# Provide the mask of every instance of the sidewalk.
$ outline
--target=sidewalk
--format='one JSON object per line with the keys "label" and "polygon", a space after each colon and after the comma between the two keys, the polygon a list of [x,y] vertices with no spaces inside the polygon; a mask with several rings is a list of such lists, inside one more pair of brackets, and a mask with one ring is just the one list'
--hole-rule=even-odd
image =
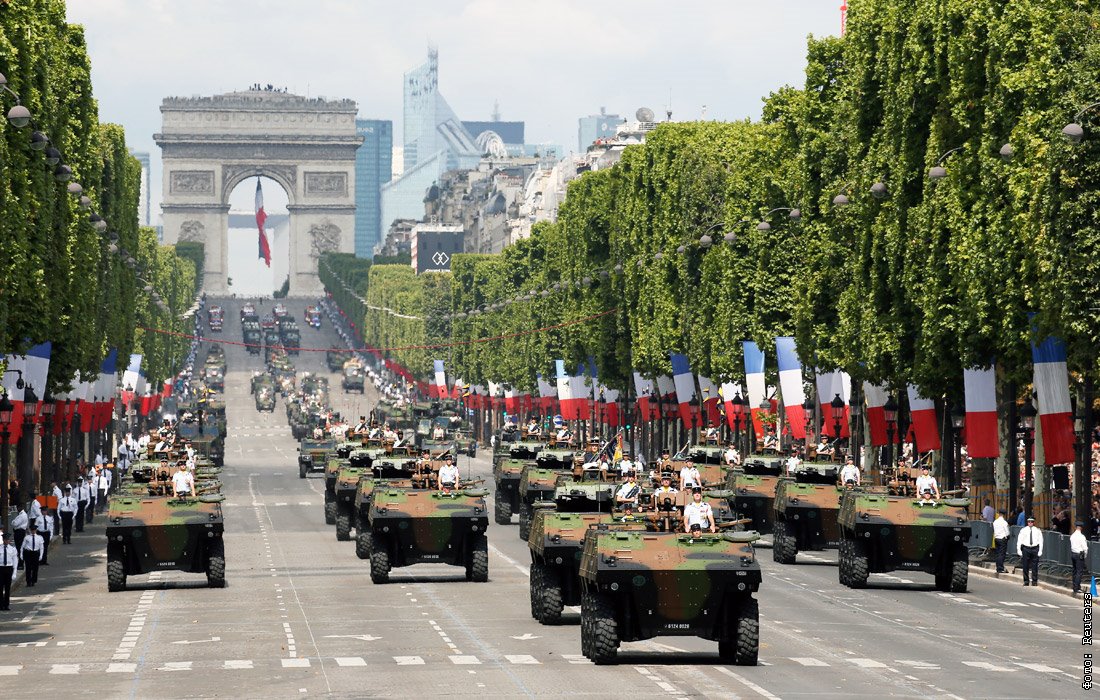
{"label": "sidewalk", "polygon": [[6,613],[0,612],[0,624],[16,622],[29,622],[35,608],[44,599],[70,587],[88,582],[98,575],[104,580],[102,591],[106,591],[106,560],[105,531],[107,522],[106,513],[95,515],[94,523],[86,524],[82,533],[72,532],[72,544],[63,546],[60,535],[51,539],[48,559],[49,565],[39,567],[39,577],[36,586],[28,589],[24,571],[20,569],[13,584],[11,602],[11,611]]}
{"label": "sidewalk", "polygon": [[[1008,573],[996,573],[996,561],[970,561],[970,571],[980,576],[1005,580],[1022,586],[1023,576],[1018,557],[1007,557],[1005,564]],[[1066,596],[1073,597],[1071,579],[1065,576],[1053,574],[1047,571],[1040,570],[1038,586],[1043,589],[1061,594]],[[1091,586],[1091,573],[1087,572],[1082,581],[1082,591],[1088,591]]]}

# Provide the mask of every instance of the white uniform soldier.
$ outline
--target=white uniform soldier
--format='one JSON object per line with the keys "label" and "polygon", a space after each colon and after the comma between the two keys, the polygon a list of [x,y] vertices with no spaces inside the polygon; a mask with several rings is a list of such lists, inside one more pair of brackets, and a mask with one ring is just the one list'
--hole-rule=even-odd
{"label": "white uniform soldier", "polygon": [[72,527],[78,508],[78,504],[76,499],[72,494],[71,488],[66,485],[65,494],[58,500],[58,511],[61,523],[62,544],[71,544]]}
{"label": "white uniform soldier", "polygon": [[683,519],[684,523],[684,532],[690,533],[694,530],[716,532],[717,530],[711,506],[702,499],[702,489],[697,487],[693,491],[693,501],[685,506]]}
{"label": "white uniform soldier", "polygon": [[437,489],[446,492],[457,487],[460,480],[460,473],[457,467],[454,465],[452,456],[449,454],[444,457],[444,464],[439,470],[437,477]]}
{"label": "white uniform soldier", "polygon": [[193,495],[195,491],[195,486],[193,476],[188,470],[186,463],[181,463],[177,472],[172,477],[172,485],[175,498],[181,498]]}
{"label": "white uniform soldier", "polygon": [[931,490],[935,498],[940,498],[940,492],[936,479],[930,475],[929,466],[923,466],[921,476],[917,477],[916,482],[916,489],[918,494],[923,494],[925,490]]}
{"label": "white uniform soldier", "polygon": [[680,470],[680,490],[687,490],[702,486],[702,481],[698,470],[693,464],[689,464]]}
{"label": "white uniform soldier", "polygon": [[846,485],[853,484],[858,486],[861,482],[861,474],[859,469],[855,466],[853,461],[849,458],[842,469],[840,475],[841,484]]}

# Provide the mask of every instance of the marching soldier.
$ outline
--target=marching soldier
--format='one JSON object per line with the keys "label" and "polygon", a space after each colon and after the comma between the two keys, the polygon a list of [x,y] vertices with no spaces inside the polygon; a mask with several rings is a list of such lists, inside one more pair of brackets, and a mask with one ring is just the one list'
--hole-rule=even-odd
{"label": "marching soldier", "polygon": [[0,611],[10,611],[10,594],[19,558],[18,551],[12,543],[12,535],[4,532],[0,547]]}
{"label": "marching soldier", "polygon": [[31,521],[29,525],[29,532],[23,541],[21,549],[25,572],[27,586],[31,587],[37,584],[39,564],[44,552],[44,539],[37,531],[37,521]]}
{"label": "marching soldier", "polygon": [[71,544],[72,525],[78,512],[78,503],[76,498],[72,494],[72,489],[67,485],[64,490],[64,494],[58,503],[58,511],[61,524],[62,544]]}

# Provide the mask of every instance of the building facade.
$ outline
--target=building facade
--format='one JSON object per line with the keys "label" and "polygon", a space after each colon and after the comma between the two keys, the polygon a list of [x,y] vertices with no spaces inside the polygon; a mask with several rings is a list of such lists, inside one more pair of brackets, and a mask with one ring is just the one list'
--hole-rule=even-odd
{"label": "building facade", "polygon": [[578,153],[585,153],[590,146],[598,139],[611,138],[615,136],[617,128],[627,120],[616,114],[607,114],[605,108],[601,107],[600,114],[581,117],[578,121]]}
{"label": "building facade", "polygon": [[151,166],[150,154],[147,152],[139,152],[131,151],[131,155],[139,161],[142,167],[140,186],[138,216],[139,214],[139,224],[143,226],[153,226],[151,203]]}
{"label": "building facade", "polygon": [[356,205],[355,238],[355,253],[357,257],[366,258],[372,257],[374,249],[383,239],[382,218],[382,187],[392,179],[393,138],[393,122],[388,120],[356,119],[356,132],[364,139],[356,155],[355,189]]}

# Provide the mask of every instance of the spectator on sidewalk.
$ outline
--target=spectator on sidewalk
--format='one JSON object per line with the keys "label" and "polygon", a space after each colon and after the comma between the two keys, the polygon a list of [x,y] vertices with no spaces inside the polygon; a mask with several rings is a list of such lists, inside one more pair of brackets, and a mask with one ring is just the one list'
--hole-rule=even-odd
{"label": "spectator on sidewalk", "polygon": [[1026,520],[1027,526],[1019,532],[1017,539],[1017,552],[1021,559],[1021,566],[1023,570],[1023,586],[1038,585],[1038,566],[1043,550],[1043,532],[1034,525],[1036,518],[1028,516]]}
{"label": "spectator on sidewalk", "polygon": [[990,502],[987,498],[984,502],[984,506],[982,510],[981,516],[983,520],[990,523],[994,522],[996,514]]}
{"label": "spectator on sidewalk", "polygon": [[18,551],[12,543],[12,535],[4,532],[0,546],[0,611],[10,611],[10,595],[12,584],[14,580],[19,559]]}
{"label": "spectator on sidewalk", "polygon": [[1069,539],[1072,565],[1072,592],[1076,594],[1081,592],[1081,581],[1087,567],[1088,547],[1088,542],[1082,531],[1084,525],[1082,521],[1077,520],[1075,530]]}
{"label": "spectator on sidewalk", "polygon": [[994,543],[996,550],[996,573],[1006,573],[1005,562],[1009,541],[1011,534],[1009,526],[1004,516],[1004,512],[1002,510],[993,522],[993,533]]}

